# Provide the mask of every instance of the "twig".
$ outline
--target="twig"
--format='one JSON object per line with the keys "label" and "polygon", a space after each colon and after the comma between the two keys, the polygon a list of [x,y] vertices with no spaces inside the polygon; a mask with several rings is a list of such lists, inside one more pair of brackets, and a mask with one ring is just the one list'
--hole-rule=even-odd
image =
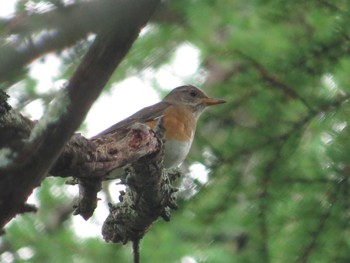
{"label": "twig", "polygon": [[303,250],[299,256],[295,261],[297,263],[307,263],[309,258],[311,254],[314,250],[317,245],[317,243],[322,232],[325,227],[326,223],[330,217],[334,206],[334,203],[337,201],[339,193],[339,189],[341,186],[343,182],[339,182],[329,191],[328,196],[328,200],[330,204],[327,209],[320,217],[319,223],[315,230],[311,232],[312,238],[309,243],[305,246]]}
{"label": "twig", "polygon": [[80,215],[86,220],[87,220],[92,216],[95,209],[96,209],[98,200],[97,195],[97,194],[101,189],[101,180],[99,179],[79,179],[79,196],[78,203],[74,206],[75,210],[73,213],[75,215]]}
{"label": "twig", "polygon": [[303,103],[308,109],[310,112],[314,112],[314,110],[308,102],[301,96],[291,87],[279,80],[277,76],[269,72],[268,71],[265,67],[253,58],[249,56],[241,51],[238,50],[237,53],[244,58],[250,63],[253,65],[260,75],[262,79],[271,85],[271,87],[275,88],[283,92],[284,93],[286,97],[297,99]]}

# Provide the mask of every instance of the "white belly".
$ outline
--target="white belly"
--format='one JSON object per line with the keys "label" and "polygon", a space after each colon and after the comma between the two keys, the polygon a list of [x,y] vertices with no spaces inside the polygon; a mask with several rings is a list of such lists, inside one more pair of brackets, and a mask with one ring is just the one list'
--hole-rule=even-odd
{"label": "white belly", "polygon": [[[177,141],[171,141],[167,140],[165,144],[164,155],[164,167],[167,168],[177,167],[184,161],[188,154],[192,143],[192,139],[187,143],[185,143]],[[109,174],[107,178],[112,179],[121,178],[124,172],[123,169],[119,168],[114,170]]]}
{"label": "white belly", "polygon": [[164,167],[167,168],[176,167],[180,165],[185,159],[190,149],[192,143],[192,139],[187,143],[176,141],[171,141],[167,140],[165,144],[164,155]]}

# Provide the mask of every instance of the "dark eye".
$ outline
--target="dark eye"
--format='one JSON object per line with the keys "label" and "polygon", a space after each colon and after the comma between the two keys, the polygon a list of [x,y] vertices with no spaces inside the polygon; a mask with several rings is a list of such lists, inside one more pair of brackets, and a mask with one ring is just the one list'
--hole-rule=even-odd
{"label": "dark eye", "polygon": [[194,91],[191,91],[190,94],[191,97],[196,97],[197,95],[198,94]]}

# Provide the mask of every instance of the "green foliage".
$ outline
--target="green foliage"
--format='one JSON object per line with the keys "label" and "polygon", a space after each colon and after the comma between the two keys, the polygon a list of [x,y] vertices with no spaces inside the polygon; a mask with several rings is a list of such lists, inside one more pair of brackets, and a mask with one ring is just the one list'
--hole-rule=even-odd
{"label": "green foliage", "polygon": [[[201,117],[194,145],[188,163],[198,161],[206,165],[210,171],[208,183],[195,182],[196,194],[187,200],[179,200],[180,207],[169,223],[157,222],[142,241],[141,262],[179,262],[187,256],[195,258],[197,262],[350,262],[350,228],[349,224],[350,196],[349,165],[350,161],[349,98],[350,91],[349,24],[350,2],[345,0],[312,0],[308,1],[262,0],[213,0],[189,1],[179,0],[170,3],[171,10],[182,16],[183,22],[153,22],[140,37],[112,79],[110,85],[129,76],[141,74],[146,70],[153,72],[169,64],[173,53],[181,44],[190,43],[200,51],[200,67],[192,79],[201,79],[209,94],[227,99],[228,103],[207,112]],[[130,247],[107,245],[99,238],[79,238],[73,231],[70,216],[52,229],[47,226],[55,212],[72,200],[72,196],[65,193],[63,184],[46,180],[37,195],[40,205],[40,214],[20,217],[9,226],[1,244],[15,256],[16,262],[130,262]],[[65,54],[61,77],[69,78],[89,42],[85,42]],[[34,255],[26,261],[18,256],[19,249],[30,246]],[[26,79],[27,94],[36,94],[32,80]],[[209,76],[216,80],[208,83]]]}

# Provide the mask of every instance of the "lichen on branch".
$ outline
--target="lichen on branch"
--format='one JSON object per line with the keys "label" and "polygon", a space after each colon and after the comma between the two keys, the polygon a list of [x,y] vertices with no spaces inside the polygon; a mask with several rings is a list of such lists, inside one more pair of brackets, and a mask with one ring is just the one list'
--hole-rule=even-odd
{"label": "lichen on branch", "polygon": [[110,205],[110,213],[103,225],[102,232],[104,239],[108,242],[121,243],[125,244],[129,241],[136,241],[140,240],[151,226],[154,221],[161,217],[166,221],[170,221],[170,210],[177,208],[174,193],[178,190],[170,184],[175,178],[170,176],[163,165],[163,150],[158,153],[143,157],[129,166],[128,173],[124,182],[127,186],[127,191],[122,193],[121,202],[115,205]]}

